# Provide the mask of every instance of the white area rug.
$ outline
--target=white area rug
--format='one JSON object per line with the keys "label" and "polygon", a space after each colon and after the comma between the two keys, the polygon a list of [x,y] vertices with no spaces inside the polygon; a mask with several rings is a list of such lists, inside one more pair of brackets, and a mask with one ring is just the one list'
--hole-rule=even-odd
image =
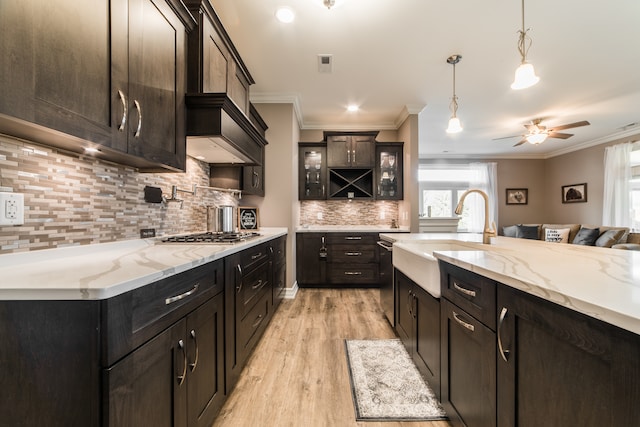
{"label": "white area rug", "polygon": [[447,419],[446,414],[432,391],[422,377],[399,339],[389,340],[345,340],[345,348],[357,421],[427,421]]}

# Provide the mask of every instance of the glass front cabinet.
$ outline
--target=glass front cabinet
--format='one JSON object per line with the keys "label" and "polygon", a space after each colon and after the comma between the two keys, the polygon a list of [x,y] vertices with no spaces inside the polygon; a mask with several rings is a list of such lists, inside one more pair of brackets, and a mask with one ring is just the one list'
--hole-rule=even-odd
{"label": "glass front cabinet", "polygon": [[327,167],[326,160],[327,152],[326,145],[300,143],[299,146],[299,200],[325,200],[327,197]]}
{"label": "glass front cabinet", "polygon": [[403,200],[403,142],[395,143],[376,143],[376,161],[375,172],[376,186],[375,191],[377,200]]}

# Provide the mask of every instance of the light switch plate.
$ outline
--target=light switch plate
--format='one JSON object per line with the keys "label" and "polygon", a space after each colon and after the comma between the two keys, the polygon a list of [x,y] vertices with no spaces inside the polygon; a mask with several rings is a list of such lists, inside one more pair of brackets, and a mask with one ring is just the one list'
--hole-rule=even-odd
{"label": "light switch plate", "polygon": [[0,192],[0,225],[24,225],[24,195],[20,193],[14,193]]}

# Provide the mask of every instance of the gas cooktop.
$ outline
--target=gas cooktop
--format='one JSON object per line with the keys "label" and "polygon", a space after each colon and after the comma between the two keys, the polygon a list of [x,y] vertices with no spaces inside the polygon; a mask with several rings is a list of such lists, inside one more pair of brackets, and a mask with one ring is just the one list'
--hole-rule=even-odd
{"label": "gas cooktop", "polygon": [[260,234],[256,232],[239,232],[229,233],[206,232],[202,233],[198,233],[174,236],[169,237],[162,239],[162,242],[167,243],[212,243],[216,244],[225,243],[233,243],[242,242],[255,237],[260,236]]}

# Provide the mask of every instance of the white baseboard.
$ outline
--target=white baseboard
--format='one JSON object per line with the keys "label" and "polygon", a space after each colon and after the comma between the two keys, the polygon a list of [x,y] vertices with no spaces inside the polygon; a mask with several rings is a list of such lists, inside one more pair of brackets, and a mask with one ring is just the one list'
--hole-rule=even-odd
{"label": "white baseboard", "polygon": [[297,282],[296,280],[291,288],[286,288],[284,299],[295,299],[295,297],[297,293],[299,288]]}

